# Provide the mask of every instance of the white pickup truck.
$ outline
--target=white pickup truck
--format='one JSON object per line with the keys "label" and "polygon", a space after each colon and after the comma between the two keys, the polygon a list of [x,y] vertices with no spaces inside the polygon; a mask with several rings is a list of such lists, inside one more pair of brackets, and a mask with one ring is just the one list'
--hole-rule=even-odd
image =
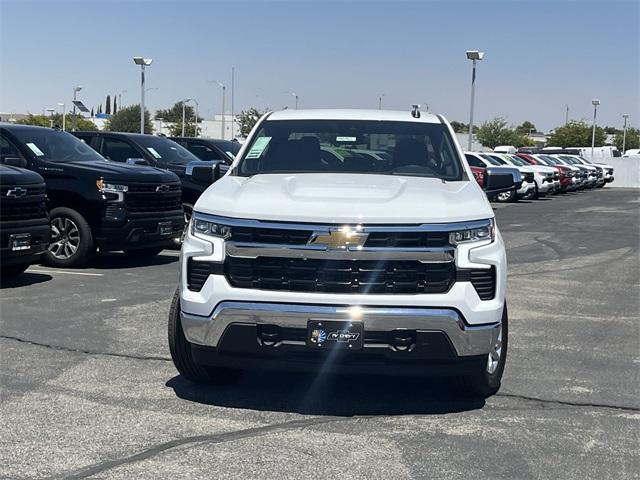
{"label": "white pickup truck", "polygon": [[177,370],[190,381],[210,383],[234,380],[242,370],[277,369],[296,371],[458,377],[457,385],[467,394],[486,397],[498,391],[505,364],[507,349],[506,262],[504,245],[489,202],[473,176],[449,123],[441,116],[414,111],[347,110],[288,110],[266,114],[255,126],[227,174],[203,193],[196,204],[182,247],[179,284],[169,317],[169,346]]}

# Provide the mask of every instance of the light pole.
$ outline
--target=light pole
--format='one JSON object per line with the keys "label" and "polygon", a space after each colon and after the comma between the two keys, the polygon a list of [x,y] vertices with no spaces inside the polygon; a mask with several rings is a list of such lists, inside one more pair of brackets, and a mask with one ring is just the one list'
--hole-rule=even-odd
{"label": "light pole", "polygon": [[127,92],[127,90],[122,90],[118,95],[118,104],[119,108],[122,108],[122,94],[128,93]]}
{"label": "light pole", "polygon": [[182,100],[182,123],[181,136],[185,138],[185,131],[186,111],[186,103],[192,100],[193,99],[190,98]]}
{"label": "light pole", "polygon": [[159,123],[158,134],[161,135],[162,135],[162,123],[164,119],[160,117],[156,117],[156,119]]}
{"label": "light pole", "polygon": [[567,125],[569,120],[569,105],[567,104],[565,104],[566,109],[565,116],[565,125]]}
{"label": "light pole", "polygon": [[298,107],[298,104],[299,96],[295,93],[291,91],[289,91],[285,92],[291,95],[295,98],[295,108],[297,111]]}
{"label": "light pole", "polygon": [[66,131],[66,107],[65,103],[63,103],[59,102],[58,105],[62,107],[62,130],[65,131]]}
{"label": "light pole", "polygon": [[47,108],[46,111],[49,112],[50,124],[50,128],[53,128],[53,119],[52,114],[57,110],[53,108]]}
{"label": "light pole", "polygon": [[137,57],[133,57],[133,60],[136,65],[140,65],[141,69],[141,93],[140,116],[140,133],[144,134],[145,118],[145,67],[151,65],[153,60],[149,58]]}
{"label": "light pole", "polygon": [[472,60],[472,75],[471,90],[470,111],[469,134],[468,145],[468,149],[470,152],[472,148],[473,130],[474,100],[475,90],[476,68],[476,63],[484,58],[484,53],[477,50],[471,50],[466,52],[467,59]]}
{"label": "light pole", "polygon": [[627,122],[629,117],[629,114],[623,114],[624,123],[623,130],[623,139],[622,150],[622,154],[624,154],[626,145],[626,144]]}
{"label": "light pole", "polygon": [[379,99],[379,110],[383,109],[382,108],[382,98],[386,95],[383,93],[379,96],[378,101]]}
{"label": "light pole", "polygon": [[235,67],[232,67],[231,72],[231,140],[235,139],[234,138],[235,118],[235,80]]}
{"label": "light pole", "polygon": [[213,80],[212,80],[208,82],[210,83],[214,83],[221,87],[222,91],[222,114],[221,135],[220,139],[224,139],[225,133],[225,105],[226,89],[226,85],[225,85],[221,82]]}
{"label": "light pole", "polygon": [[196,99],[192,99],[195,104],[195,112],[194,131],[194,137],[197,138],[198,136],[198,116],[199,104],[197,100]]}
{"label": "light pole", "polygon": [[596,123],[597,107],[600,103],[601,102],[597,99],[593,99],[592,104],[594,107],[593,123],[592,136],[591,157],[593,160],[594,156],[595,141],[596,127]]}
{"label": "light pole", "polygon": [[77,93],[82,90],[82,86],[75,86],[73,90],[73,100],[74,104],[73,109],[73,123],[72,130],[76,132],[77,126],[76,107],[75,103],[77,99]]}

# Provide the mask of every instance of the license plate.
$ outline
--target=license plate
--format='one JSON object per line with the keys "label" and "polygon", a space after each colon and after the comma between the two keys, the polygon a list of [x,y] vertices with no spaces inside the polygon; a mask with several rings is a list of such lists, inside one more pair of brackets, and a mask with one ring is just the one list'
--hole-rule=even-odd
{"label": "license plate", "polygon": [[31,247],[31,239],[30,234],[26,233],[28,234],[23,234],[11,235],[9,241],[10,246],[12,251],[20,251],[29,250]]}
{"label": "license plate", "polygon": [[169,235],[173,233],[172,224],[171,222],[160,222],[158,225],[159,234],[164,236]]}
{"label": "license plate", "polygon": [[345,321],[308,320],[307,343],[308,346],[315,349],[332,349],[336,348],[350,350],[357,350],[363,347],[363,322]]}

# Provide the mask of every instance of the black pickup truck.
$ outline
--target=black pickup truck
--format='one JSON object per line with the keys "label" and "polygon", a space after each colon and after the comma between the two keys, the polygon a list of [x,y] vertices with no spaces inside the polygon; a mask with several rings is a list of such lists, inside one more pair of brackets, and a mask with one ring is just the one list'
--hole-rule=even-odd
{"label": "black pickup truck", "polygon": [[225,163],[219,162],[203,161],[182,146],[166,137],[131,133],[87,131],[73,133],[106,158],[115,162],[143,165],[149,165],[171,171],[180,178],[182,189],[182,198],[186,219],[190,218],[193,205],[205,189],[222,175],[220,168]]}
{"label": "black pickup truck", "polygon": [[40,174],[46,182],[47,204],[50,216],[51,240],[49,249],[43,256],[43,260],[50,265],[64,267],[82,266],[97,251],[124,251],[129,254],[140,256],[156,255],[164,248],[173,246],[175,239],[181,236],[184,226],[180,182],[177,176],[168,171],[148,166],[129,165],[108,161],[71,134],[48,128],[9,124],[0,124],[0,136],[5,146],[0,162],[23,166]]}
{"label": "black pickup truck", "polygon": [[[46,207],[46,192],[43,178],[38,174],[22,168],[0,164],[0,274],[3,279],[21,274],[32,263],[36,262],[42,253],[46,251],[49,244],[49,219]],[[6,145],[4,141],[0,139],[0,151],[4,151]]]}

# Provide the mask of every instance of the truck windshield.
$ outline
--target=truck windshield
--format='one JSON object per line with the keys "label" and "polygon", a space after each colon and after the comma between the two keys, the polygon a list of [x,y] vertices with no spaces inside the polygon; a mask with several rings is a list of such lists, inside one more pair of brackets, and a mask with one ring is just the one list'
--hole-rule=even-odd
{"label": "truck windshield", "polygon": [[482,157],[488,162],[493,165],[498,166],[504,165],[507,162],[505,162],[500,159],[499,159],[494,156],[487,154],[481,154]]}
{"label": "truck windshield", "polygon": [[158,137],[145,134],[144,138],[140,138],[136,140],[141,147],[151,154],[155,159],[165,163],[172,164],[185,165],[193,161],[199,161],[199,159],[185,148],[171,140],[162,137]]}
{"label": "truck windshield", "polygon": [[388,121],[351,120],[266,120],[254,137],[234,171],[234,175],[245,176],[272,173],[349,173],[429,177],[452,181],[465,179],[459,156],[445,125],[433,123]]}
{"label": "truck windshield", "polygon": [[107,161],[92,148],[74,136],[68,133],[52,129],[42,128],[25,127],[23,128],[11,128],[10,133],[32,153],[37,158],[44,161],[57,162],[62,162]]}

